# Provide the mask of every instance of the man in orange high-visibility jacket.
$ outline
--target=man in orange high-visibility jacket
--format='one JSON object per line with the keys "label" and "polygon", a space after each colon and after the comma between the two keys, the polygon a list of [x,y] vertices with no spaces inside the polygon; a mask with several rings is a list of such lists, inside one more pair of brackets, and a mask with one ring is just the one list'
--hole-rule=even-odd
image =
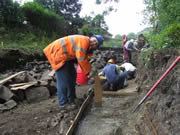
{"label": "man in orange high-visibility jacket", "polygon": [[58,98],[59,104],[61,109],[71,110],[75,108],[75,105],[73,104],[74,100],[76,97],[75,91],[76,79],[76,71],[74,65],[74,61],[78,62],[85,75],[89,74],[91,70],[91,66],[89,62],[88,63],[88,58],[89,52],[101,46],[102,45],[104,40],[102,36],[98,35],[94,35],[90,37],[81,35],[70,35],[72,36],[67,36],[56,40],[49,45],[44,49],[44,52],[53,69],[55,70],[56,79],[57,83]]}

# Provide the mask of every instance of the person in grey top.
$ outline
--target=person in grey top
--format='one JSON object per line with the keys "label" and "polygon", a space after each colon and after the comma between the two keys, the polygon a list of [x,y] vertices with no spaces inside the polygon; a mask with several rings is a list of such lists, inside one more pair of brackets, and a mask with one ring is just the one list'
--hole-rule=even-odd
{"label": "person in grey top", "polygon": [[140,51],[136,48],[135,44],[137,44],[137,41],[133,40],[135,39],[130,39],[132,40],[127,41],[125,45],[125,53],[128,54],[124,56],[126,56],[125,59],[127,62],[131,63],[131,51],[135,51],[134,50],[139,52]]}

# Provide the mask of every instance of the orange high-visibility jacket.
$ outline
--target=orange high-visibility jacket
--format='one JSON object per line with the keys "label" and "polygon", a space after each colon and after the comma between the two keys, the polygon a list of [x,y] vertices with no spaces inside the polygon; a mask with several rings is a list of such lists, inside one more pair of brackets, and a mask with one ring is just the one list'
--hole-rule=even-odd
{"label": "orange high-visibility jacket", "polygon": [[77,59],[77,60],[81,67],[84,73],[84,74],[88,74],[91,70],[91,66],[89,62],[88,61],[87,54],[88,56],[87,51],[91,48],[89,42],[89,37],[80,35],[70,35],[72,36],[67,36],[63,38],[61,38],[53,42],[49,45],[43,50],[46,56],[52,67],[55,71],[57,70],[65,64],[65,62],[70,60]]}

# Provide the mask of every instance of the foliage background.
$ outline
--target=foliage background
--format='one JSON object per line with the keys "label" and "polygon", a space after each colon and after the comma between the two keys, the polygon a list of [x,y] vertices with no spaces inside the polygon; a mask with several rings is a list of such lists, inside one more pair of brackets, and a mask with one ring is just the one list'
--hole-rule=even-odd
{"label": "foliage background", "polygon": [[[82,4],[80,0],[65,1],[57,0],[35,0],[32,2],[28,2],[23,5],[20,5],[12,0],[0,0],[0,43],[1,47],[8,48],[18,48],[23,49],[27,51],[42,53],[43,48],[56,39],[68,35],[77,34],[81,34],[89,36],[93,34],[98,34],[102,35],[106,39],[103,46],[114,47],[122,47],[122,35],[117,35],[112,38],[112,34],[108,32],[108,27],[105,21],[104,17],[113,10],[113,6],[102,14],[98,14],[94,17],[88,16],[81,18],[79,14],[81,10]],[[143,11],[144,17],[144,22],[149,23],[154,27],[147,28],[137,33],[128,33],[128,39],[137,39],[138,35],[143,34],[147,39],[151,45],[151,49],[174,48],[179,48],[180,40],[179,38],[180,34],[180,0],[168,0],[164,1],[158,0],[143,0],[147,8]],[[158,32],[154,32],[154,28],[155,16],[159,17],[158,18]],[[106,1],[97,1],[97,4],[104,2],[108,4],[108,0]]]}

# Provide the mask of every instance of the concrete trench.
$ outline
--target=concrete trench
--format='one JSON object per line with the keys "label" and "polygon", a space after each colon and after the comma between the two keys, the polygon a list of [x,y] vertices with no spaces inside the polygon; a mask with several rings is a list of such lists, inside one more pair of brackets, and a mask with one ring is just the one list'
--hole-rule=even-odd
{"label": "concrete trench", "polygon": [[[145,109],[141,109],[133,113],[133,111],[136,106],[138,102],[137,99],[139,99],[139,95],[134,80],[129,80],[129,86],[116,92],[108,91],[104,91],[102,95],[102,103],[100,107],[95,101],[95,97],[91,97],[90,101],[87,105],[87,109],[83,112],[78,120],[76,127],[74,127],[73,131],[73,135],[147,135],[156,134],[154,135],[162,134],[166,135],[167,131],[157,119],[157,118],[151,115],[151,112],[147,111],[148,109],[146,105],[150,103],[148,101],[145,105]],[[143,125],[138,125],[136,122],[139,117],[141,122],[142,120]],[[141,110],[145,110],[144,114]],[[70,135],[68,132],[66,135]]]}
{"label": "concrete trench", "polygon": [[[119,135],[124,134],[122,129],[126,128],[127,123],[132,111],[132,109],[134,106],[134,101],[137,95],[136,87],[136,84],[131,82],[134,82],[134,80],[129,80],[131,81],[130,85],[126,88],[122,90],[115,92],[111,92],[111,94],[108,94],[104,92],[102,98],[102,105],[100,106],[95,103],[94,98],[90,100],[93,102],[89,102],[88,106],[78,123],[75,129],[73,134],[76,135]],[[116,94],[121,92],[123,92],[121,91],[128,92],[125,94]],[[129,131],[134,133],[132,134],[136,134],[136,131],[131,131]],[[132,94],[130,96],[130,93],[134,93]],[[68,132],[67,135],[69,135]]]}

